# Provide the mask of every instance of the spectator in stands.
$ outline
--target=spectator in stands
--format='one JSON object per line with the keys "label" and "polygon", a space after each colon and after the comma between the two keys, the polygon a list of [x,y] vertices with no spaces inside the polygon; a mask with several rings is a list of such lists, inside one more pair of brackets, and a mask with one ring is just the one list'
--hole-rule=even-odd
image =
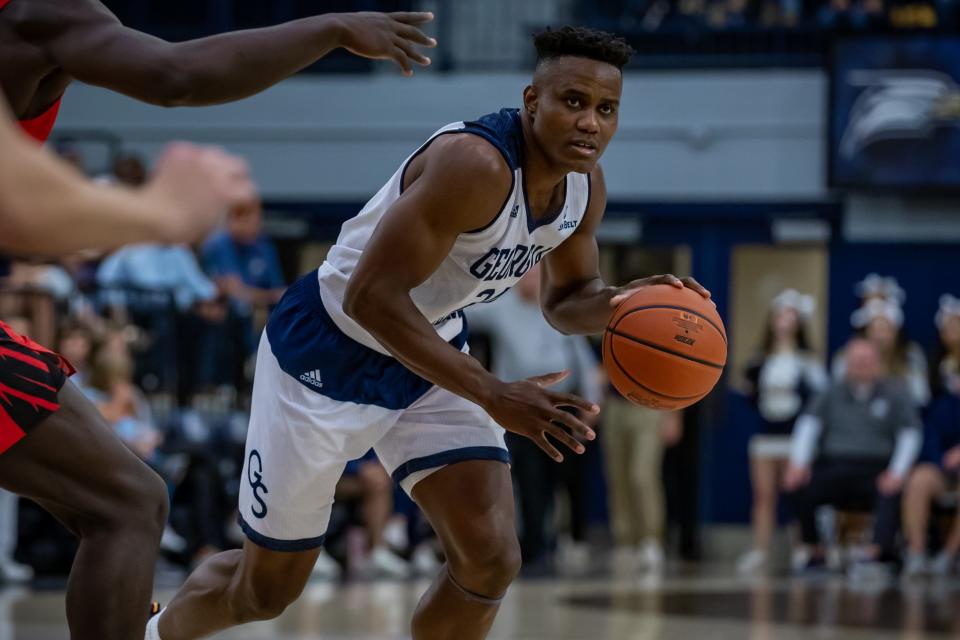
{"label": "spectator in stands", "polygon": [[[930,389],[928,377],[927,361],[922,349],[916,343],[909,341],[903,328],[903,313],[898,303],[889,299],[869,298],[851,317],[851,323],[859,335],[873,343],[879,352],[886,374],[903,385],[914,404],[918,407],[924,407],[930,400]],[[845,372],[846,362],[846,354],[842,351],[835,356],[831,369],[834,378],[842,378]]]}
{"label": "spectator in stands", "polygon": [[960,395],[960,299],[950,294],[941,295],[939,309],[935,319],[939,332],[940,343],[937,351],[931,361],[931,384],[933,395],[938,396],[945,393]]}
{"label": "spectator in stands", "polygon": [[777,496],[790,455],[790,436],[797,418],[810,399],[827,389],[828,379],[825,368],[811,348],[806,325],[815,309],[815,299],[789,288],[777,295],[772,302],[761,351],[747,366],[746,375],[752,397],[756,403],[761,419],[761,431],[751,438],[749,448],[753,497],[752,519],[753,549],[740,558],[737,568],[739,573],[750,574],[766,569],[769,547],[776,522]]}
{"label": "spectator in stands", "polygon": [[249,315],[253,306],[271,307],[279,300],[285,290],[285,282],[276,250],[271,240],[262,233],[262,207],[259,202],[251,206],[235,209],[229,213],[225,230],[217,232],[203,244],[202,259],[206,271],[226,294],[237,311]]}
{"label": "spectator in stands", "polygon": [[360,458],[348,463],[335,491],[335,500],[340,501],[358,500],[364,525],[368,538],[370,567],[377,573],[398,578],[409,577],[411,570],[410,565],[390,549],[386,543],[384,535],[387,524],[393,513],[393,503],[394,487],[392,481],[372,450]]}
{"label": "spectator in stands", "polygon": [[611,522],[615,546],[612,558],[617,566],[638,567],[653,574],[662,572],[666,555],[663,551],[666,516],[662,466],[665,448],[673,446],[681,439],[683,426],[682,412],[663,412],[636,405],[626,400],[611,388],[605,402],[601,433],[606,462]]}
{"label": "spectator in stands", "polygon": [[902,516],[909,552],[903,569],[906,575],[915,576],[928,572],[938,575],[948,575],[953,569],[960,546],[960,511],[956,516],[950,533],[941,551],[928,563],[925,552],[931,508],[936,500],[948,494],[957,492],[960,469],[960,361],[960,300],[947,293],[940,298],[940,307],[935,318],[940,333],[941,353],[933,368],[935,396],[925,421],[924,441],[919,464],[913,471],[905,489]]}
{"label": "spectator in stands", "polygon": [[[601,396],[597,360],[585,337],[561,335],[545,321],[539,303],[539,266],[534,266],[515,286],[493,304],[477,305],[467,310],[467,319],[472,329],[490,336],[492,344],[491,370],[502,380],[516,380],[569,369],[571,375],[550,388],[559,392],[573,392],[592,402],[599,403]],[[582,457],[574,454],[565,456],[562,463],[553,462],[532,440],[506,433],[506,441],[513,460],[512,470],[518,492],[521,527],[521,550],[527,574],[548,571],[552,566],[552,550],[557,535],[550,523],[555,488],[559,483],[565,490],[569,502],[571,544],[560,552],[574,569],[586,564],[586,509],[584,491],[587,483],[586,468]],[[580,415],[581,420],[591,423],[596,417]]]}
{"label": "spectator in stands", "polygon": [[79,323],[69,323],[61,329],[57,347],[57,351],[67,359],[76,370],[71,379],[79,388],[84,389],[89,385],[89,377],[92,368],[90,358],[93,348],[94,341],[92,332],[84,325]]}
{"label": "spectator in stands", "polygon": [[258,202],[250,206],[236,209],[229,213],[225,229],[217,232],[206,241],[201,250],[202,263],[206,272],[229,302],[229,315],[216,325],[218,341],[209,341],[200,367],[220,385],[245,386],[244,365],[256,350],[256,333],[266,321],[267,313],[280,298],[285,288],[285,282],[277,252],[271,240],[262,233],[262,205]]}
{"label": "spectator in stands", "polygon": [[796,492],[796,508],[802,531],[802,545],[795,556],[795,564],[807,567],[823,565],[825,557],[814,514],[819,506],[828,505],[842,509],[872,510],[874,515],[873,541],[867,551],[866,560],[851,567],[851,578],[883,576],[887,569],[880,563],[893,557],[901,488],[921,446],[921,425],[915,406],[900,385],[885,377],[880,353],[873,341],[855,337],[846,345],[847,365],[844,378],[833,382],[826,392],[817,397],[798,419],[794,430],[789,467],[784,480],[785,490]]}

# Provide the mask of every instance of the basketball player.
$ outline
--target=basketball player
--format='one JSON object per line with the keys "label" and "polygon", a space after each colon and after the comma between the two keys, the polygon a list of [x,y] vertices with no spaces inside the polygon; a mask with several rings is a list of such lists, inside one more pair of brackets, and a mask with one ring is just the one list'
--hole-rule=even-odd
{"label": "basketball player", "polygon": [[[232,33],[173,44],[125,27],[97,0],[0,0],[0,85],[23,129],[39,141],[47,139],[56,119],[63,92],[73,79],[108,88],[152,104],[195,106],[228,102],[259,93],[339,47],[368,58],[393,59],[408,76],[414,64],[430,64],[414,47],[436,45],[415,26],[433,19],[431,13],[368,13],[315,16],[269,28]],[[73,370],[66,361],[0,323],[0,485],[35,498],[82,538],[66,597],[72,638],[139,638],[146,618],[155,554],[166,510],[166,491],[161,481],[128,453],[86,399],[64,379]],[[72,187],[87,194],[59,210],[55,205],[63,192],[55,192],[44,178],[30,184],[36,188],[30,197],[43,200],[59,215],[73,214],[66,225],[57,224],[50,235],[40,237],[34,232],[46,223],[29,216],[46,208],[38,205],[24,216],[22,207],[12,208],[20,216],[7,222],[23,230],[13,249],[55,252],[83,246],[112,246],[130,239],[194,239],[210,216],[178,214],[184,204],[213,204],[197,177],[213,180],[227,168],[246,169],[216,152],[174,149],[148,191],[152,196],[120,197],[118,190],[93,194],[88,187]],[[129,206],[122,221],[114,219],[120,205]],[[158,235],[155,219],[171,216]],[[106,209],[84,218],[98,201]],[[5,165],[21,161],[4,150]],[[190,189],[171,198],[170,187]],[[25,432],[42,423],[43,427],[24,439]],[[100,235],[106,225],[112,239]],[[2,197],[19,197],[17,189]]]}
{"label": "basketball player", "polygon": [[[147,617],[156,551],[167,511],[166,488],[162,480],[116,438],[96,409],[66,377],[73,371],[64,359],[12,331],[0,321],[0,487],[31,498],[53,514],[81,539],[67,590],[67,614],[72,639],[131,639],[141,634]],[[183,144],[174,145],[160,158],[154,178],[140,191],[93,185],[23,134],[12,121],[5,105],[0,99],[0,249],[54,255],[85,249],[110,249],[121,243],[147,241],[191,242],[208,233],[229,207],[253,201],[254,193],[244,162],[220,151]]]}
{"label": "basketball player", "polygon": [[270,319],[260,344],[240,501],[241,524],[248,538],[243,549],[218,554],[196,569],[166,610],[148,622],[147,639],[192,640],[244,622],[276,617],[301,593],[322,545],[336,483],[346,463],[373,446],[383,464],[426,513],[442,541],[448,564],[421,600],[412,623],[415,640],[484,639],[520,562],[514,523],[514,502],[502,427],[530,438],[557,461],[563,459],[555,444],[583,453],[576,436],[594,439],[594,431],[560,406],[598,412],[596,405],[546,388],[564,377],[565,371],[510,383],[496,379],[465,352],[464,307],[494,300],[543,258],[543,311],[552,325],[566,333],[602,332],[616,304],[636,288],[664,282],[710,295],[693,280],[659,275],[616,288],[605,285],[599,275],[595,233],[605,208],[605,185],[597,162],[616,130],[623,68],[632,51],[622,40],[601,32],[569,27],[536,35],[539,64],[519,110],[506,109],[471,122],[446,125],[411,156],[356,217],[346,223],[325,264],[290,287]]}

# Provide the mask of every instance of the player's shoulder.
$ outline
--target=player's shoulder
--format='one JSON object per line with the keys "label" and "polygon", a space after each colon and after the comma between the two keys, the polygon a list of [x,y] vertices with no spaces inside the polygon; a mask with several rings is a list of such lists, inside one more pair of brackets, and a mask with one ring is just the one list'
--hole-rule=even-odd
{"label": "player's shoulder", "polygon": [[28,40],[42,41],[48,38],[66,33],[74,27],[117,21],[112,13],[99,0],[73,0],[67,3],[57,0],[12,0],[4,10],[5,18],[17,28],[18,32]]}
{"label": "player's shoulder", "polygon": [[465,132],[452,132],[440,136],[431,144],[426,153],[428,163],[433,175],[442,175],[445,179],[465,183],[495,186],[501,183],[508,184],[512,183],[512,171],[503,156],[493,144],[484,138]]}

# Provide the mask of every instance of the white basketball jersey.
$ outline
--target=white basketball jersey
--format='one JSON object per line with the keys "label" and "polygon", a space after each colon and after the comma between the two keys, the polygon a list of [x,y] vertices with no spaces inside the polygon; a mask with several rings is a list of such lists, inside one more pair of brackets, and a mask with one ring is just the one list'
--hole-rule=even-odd
{"label": "white basketball jersey", "polygon": [[405,170],[411,160],[424,150],[438,136],[450,133],[471,133],[485,138],[499,150],[513,172],[513,185],[501,211],[484,228],[461,234],[436,271],[423,283],[411,291],[411,298],[417,307],[445,340],[452,340],[464,330],[463,309],[473,304],[490,302],[512,287],[528,270],[573,233],[584,217],[590,196],[590,177],[585,174],[570,173],[566,177],[566,196],[562,208],[551,218],[534,221],[527,206],[522,169],[523,137],[519,112],[514,109],[504,109],[471,122],[458,122],[445,126],[430,137],[415,153],[408,157],[392,177],[355,217],[344,223],[336,244],[318,270],[321,297],[325,308],[339,328],[352,339],[385,354],[389,353],[371,335],[343,312],[342,305],[348,281],[381,218],[401,195]]}

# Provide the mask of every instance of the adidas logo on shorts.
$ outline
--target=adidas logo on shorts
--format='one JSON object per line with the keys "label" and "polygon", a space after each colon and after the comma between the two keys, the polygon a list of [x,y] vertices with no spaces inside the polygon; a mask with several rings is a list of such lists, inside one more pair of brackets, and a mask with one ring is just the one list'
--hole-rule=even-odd
{"label": "adidas logo on shorts", "polygon": [[322,388],[323,384],[319,370],[315,370],[303,373],[299,377],[300,380],[318,388]]}

